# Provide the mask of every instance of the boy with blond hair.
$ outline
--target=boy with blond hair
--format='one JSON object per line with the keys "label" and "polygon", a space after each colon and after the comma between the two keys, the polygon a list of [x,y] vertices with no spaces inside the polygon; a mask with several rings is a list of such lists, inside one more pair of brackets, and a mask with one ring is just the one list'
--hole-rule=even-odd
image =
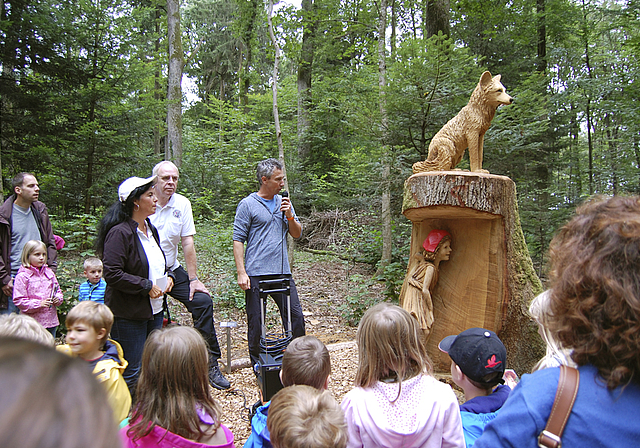
{"label": "boy with blond hair", "polygon": [[131,405],[131,397],[127,386],[122,375],[128,363],[124,358],[122,349],[118,343],[108,338],[113,322],[113,315],[111,311],[106,305],[92,301],[82,301],[70,310],[66,318],[67,334],[66,340],[68,344],[56,347],[59,351],[73,356],[77,356],[90,364],[96,377],[106,388],[108,399],[118,423],[128,416]]}
{"label": "boy with blond hair", "polygon": [[346,448],[348,439],[344,413],[330,392],[303,385],[295,385],[281,390],[273,397],[271,409],[267,421],[273,447],[278,448],[323,448],[327,447]]}
{"label": "boy with blond hair", "polygon": [[[302,336],[291,341],[283,356],[280,376],[283,386],[304,385],[320,390],[327,390],[328,382],[331,371],[330,357],[326,346],[314,336]],[[272,448],[269,431],[267,427],[267,419],[271,401],[258,408],[251,422],[252,431],[243,448]]]}
{"label": "boy with blond hair", "polygon": [[88,280],[79,285],[79,301],[91,300],[103,304],[106,287],[106,281],[102,278],[103,270],[103,265],[101,260],[96,257],[89,257],[84,262],[83,266],[84,270],[84,274],[87,279]]}
{"label": "boy with blond hair", "polygon": [[55,346],[55,340],[52,334],[33,318],[25,314],[12,314],[0,315],[0,337],[12,337],[29,340],[35,342],[51,347]]}

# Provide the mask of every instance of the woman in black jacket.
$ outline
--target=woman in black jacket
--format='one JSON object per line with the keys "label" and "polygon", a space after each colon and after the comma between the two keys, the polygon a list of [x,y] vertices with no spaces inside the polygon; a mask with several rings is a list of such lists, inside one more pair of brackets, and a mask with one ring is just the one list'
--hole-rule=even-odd
{"label": "woman in black jacket", "polygon": [[118,191],[119,200],[111,207],[100,222],[96,244],[96,251],[101,256],[104,267],[104,277],[107,284],[105,295],[105,303],[114,314],[114,321],[110,336],[122,346],[128,365],[123,375],[133,397],[138,377],[144,344],[149,333],[162,327],[163,311],[162,307],[163,295],[173,287],[173,273],[168,269],[160,244],[158,233],[147,218],[155,212],[157,200],[155,196],[154,187],[156,176],[145,178],[131,177],[120,184]]}

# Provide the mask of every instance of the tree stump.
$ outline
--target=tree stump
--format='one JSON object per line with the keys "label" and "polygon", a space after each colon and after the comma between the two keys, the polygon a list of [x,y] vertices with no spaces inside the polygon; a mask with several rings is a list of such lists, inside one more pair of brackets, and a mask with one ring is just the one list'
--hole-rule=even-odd
{"label": "tree stump", "polygon": [[[529,303],[542,289],[541,283],[535,273],[521,227],[518,213],[515,184],[509,177],[486,174],[457,171],[415,173],[405,181],[402,213],[412,221],[411,258],[422,249],[422,243],[432,229],[444,229],[451,233],[453,251],[449,260],[440,264],[438,284],[432,294],[435,320],[427,342],[428,351],[437,372],[449,371],[451,361],[447,354],[440,352],[437,347],[441,338],[459,333],[470,327],[481,327],[495,331],[507,348],[507,367],[515,369],[518,375],[529,372],[534,363],[544,355],[544,345],[527,311]],[[407,283],[406,279],[399,296],[402,304]]]}

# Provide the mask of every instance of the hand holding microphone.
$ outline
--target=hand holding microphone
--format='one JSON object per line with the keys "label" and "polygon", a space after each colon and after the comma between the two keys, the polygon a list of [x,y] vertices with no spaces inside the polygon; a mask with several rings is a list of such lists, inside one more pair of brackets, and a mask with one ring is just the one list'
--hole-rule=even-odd
{"label": "hand holding microphone", "polygon": [[[282,218],[284,219],[286,218],[288,219],[291,218],[286,216],[286,212],[287,210],[291,210],[291,203],[289,198],[289,194],[287,191],[283,191],[280,193],[282,197],[281,209],[282,211]],[[291,217],[293,216],[292,214]]]}

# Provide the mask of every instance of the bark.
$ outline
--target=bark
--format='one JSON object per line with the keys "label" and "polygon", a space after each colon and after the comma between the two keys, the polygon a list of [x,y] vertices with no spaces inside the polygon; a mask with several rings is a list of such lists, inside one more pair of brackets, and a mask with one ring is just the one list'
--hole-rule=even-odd
{"label": "bark", "polygon": [[241,38],[244,49],[244,59],[241,52],[240,69],[238,73],[239,83],[239,102],[245,109],[248,104],[248,93],[250,85],[249,73],[249,69],[252,59],[252,42],[255,32],[255,24],[257,13],[258,4],[257,0],[250,0],[245,2],[240,11],[241,23]]}
{"label": "bark", "polygon": [[[162,152],[162,146],[161,126],[160,122],[161,118],[160,113],[155,114],[156,123],[153,129],[154,153],[158,157]],[[154,98],[157,104],[159,104],[161,99],[161,85],[160,81],[161,73],[161,63],[158,57],[155,64],[156,68],[154,74]],[[158,4],[153,13],[156,34],[158,37],[155,41],[155,51],[156,59],[160,51],[160,39],[159,35],[160,31],[159,21],[161,14],[160,4],[159,6]]]}
{"label": "bark", "polygon": [[[590,109],[591,102],[589,93],[585,92],[586,102],[587,133],[588,137],[588,148],[589,170],[589,194],[592,195],[594,191],[593,180],[593,153],[592,130],[592,120],[591,107]],[[585,1],[582,1],[583,19],[583,27],[585,54],[585,62],[589,78],[593,80],[593,74],[591,69],[588,32],[587,15]]]}
{"label": "bark", "polygon": [[390,263],[392,255],[391,208],[390,181],[390,174],[391,156],[389,148],[388,125],[386,98],[386,52],[387,0],[381,0],[380,7],[378,25],[378,56],[379,78],[379,98],[382,157],[381,213],[382,227],[382,250],[381,259],[377,274],[379,275],[383,273],[386,266]]}
{"label": "bark", "polygon": [[[448,171],[415,174],[405,182],[403,212],[413,223],[410,260],[422,249],[422,243],[432,229],[444,229],[451,233],[453,250],[450,260],[441,263],[438,283],[433,292],[433,300],[435,321],[427,344],[429,353],[438,371],[447,371],[451,360],[437,349],[438,342],[446,336],[459,333],[469,327],[481,327],[495,331],[507,347],[508,365],[520,374],[529,371],[533,364],[544,355],[544,346],[527,311],[529,302],[543,289],[535,273],[521,227],[518,212],[515,185],[508,177],[485,174]],[[402,301],[407,286],[403,286],[400,297]],[[414,267],[410,263],[408,273]]]}
{"label": "bark", "polygon": [[169,48],[168,87],[167,98],[168,102],[167,109],[167,139],[165,153],[165,160],[173,160],[176,165],[180,167],[182,159],[182,125],[181,102],[182,97],[181,82],[184,63],[184,55],[181,41],[180,18],[179,0],[167,0],[167,9]]}
{"label": "bark", "polygon": [[[275,52],[274,65],[272,75],[272,104],[275,128],[280,160],[284,166],[284,148],[282,138],[282,133],[279,119],[278,104],[278,86],[279,66],[281,55],[281,51],[274,33],[272,20],[273,8],[273,0],[269,0],[268,11],[268,23],[269,33]],[[286,178],[286,172],[284,169],[285,179],[285,186],[288,190],[288,181]]]}
{"label": "bark", "polygon": [[547,66],[546,51],[546,23],[545,0],[536,0],[536,3],[538,26],[537,30],[538,36],[537,55],[538,59],[537,70],[542,73],[546,73]]}
{"label": "bark", "polygon": [[297,122],[298,144],[298,151],[299,159],[303,164],[308,160],[311,149],[311,143],[309,138],[310,120],[310,110],[312,105],[311,92],[312,73],[314,54],[315,51],[313,38],[317,30],[317,21],[315,17],[315,5],[313,0],[303,0],[301,3],[303,18],[303,36],[301,53],[298,68],[297,86],[298,92],[298,118]]}
{"label": "bark", "polygon": [[449,0],[424,0],[424,31],[427,38],[436,35],[440,32],[446,36],[450,36],[450,4]]}
{"label": "bark", "polygon": [[[273,0],[269,0],[268,11],[268,24],[269,34],[275,50],[274,66],[272,76],[273,113],[279,154],[279,159],[283,166],[283,173],[285,176],[285,191],[289,191],[288,177],[287,178],[281,127],[280,125],[278,107],[278,88],[279,66],[281,55],[281,50],[275,36],[272,19],[273,9]],[[288,257],[290,266],[293,267],[295,245],[295,241],[290,234],[287,234]]]}

